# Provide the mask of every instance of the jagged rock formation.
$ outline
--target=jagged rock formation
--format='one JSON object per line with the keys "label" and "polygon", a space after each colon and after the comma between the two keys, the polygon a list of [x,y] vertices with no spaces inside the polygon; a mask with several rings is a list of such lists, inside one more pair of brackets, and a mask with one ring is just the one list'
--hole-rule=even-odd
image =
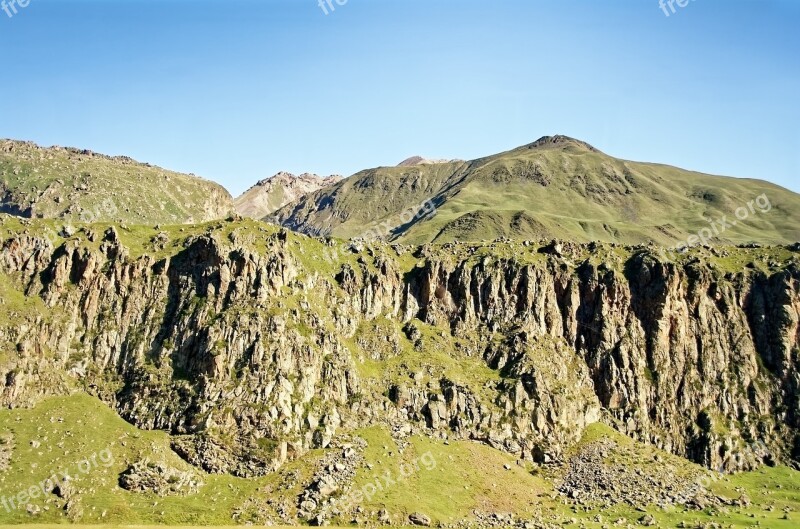
{"label": "jagged rock formation", "polygon": [[30,218],[57,218],[80,222],[127,222],[139,224],[178,224],[199,223],[229,217],[234,211],[232,198],[222,186],[195,176],[177,173],[139,162],[125,156],[112,157],[81,149],[57,147],[44,148],[33,143],[10,140],[0,140],[0,212]]}
{"label": "jagged rock formation", "polygon": [[732,248],[723,253],[697,248],[675,263],[658,260],[656,249],[564,244],[555,256],[544,245],[504,243],[485,246],[415,247],[368,245],[360,247],[311,239],[243,220],[188,231],[157,257],[125,243],[125,229],[87,227],[55,243],[40,236],[36,225],[6,233],[0,255],[4,297],[0,342],[8,352],[0,365],[0,404],[17,407],[80,385],[114,406],[124,418],[143,428],[168,430],[180,454],[204,470],[248,476],[264,474],[315,447],[327,447],[337,433],[382,422],[402,436],[414,433],[480,440],[534,462],[559,461],[587,424],[602,420],[627,435],[715,468],[738,469],[758,466],[763,460],[741,458],[739,448],[757,440],[767,444],[777,461],[800,457],[799,416],[800,267],[796,250]]}
{"label": "jagged rock formation", "polygon": [[330,186],[340,181],[342,177],[337,175],[325,177],[320,177],[316,175],[307,173],[296,176],[287,172],[281,172],[269,178],[258,182],[235,200],[234,204],[238,213],[244,217],[256,219],[261,219],[273,213],[282,207],[310,193]]}
{"label": "jagged rock formation", "polygon": [[192,472],[186,472],[172,467],[162,462],[155,462],[144,460],[134,464],[120,476],[119,485],[125,490],[136,492],[151,492],[160,496],[189,495],[197,492],[203,483],[199,476]]}

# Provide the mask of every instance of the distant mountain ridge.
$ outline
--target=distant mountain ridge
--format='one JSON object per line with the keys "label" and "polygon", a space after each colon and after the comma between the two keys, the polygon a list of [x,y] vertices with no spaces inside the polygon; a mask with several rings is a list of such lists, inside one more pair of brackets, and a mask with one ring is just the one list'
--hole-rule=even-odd
{"label": "distant mountain ridge", "polygon": [[[706,229],[721,243],[753,242],[784,244],[800,240],[800,195],[765,181],[714,176],[657,164],[621,160],[605,154],[588,143],[565,135],[546,136],[524,146],[476,160],[421,164],[418,156],[397,167],[370,168],[330,187],[312,193],[284,207],[268,218],[290,229],[312,235],[350,238],[381,226],[386,239],[414,244],[491,240],[505,238],[532,240],[554,238],[584,242],[599,241],[629,244],[650,243],[673,246]],[[423,202],[435,205],[436,213],[410,219],[406,212]],[[768,213],[751,207],[757,196],[769,202]],[[750,204],[746,217],[737,221],[734,214]]]}
{"label": "distant mountain ridge", "polygon": [[287,172],[280,172],[273,176],[260,181],[234,200],[234,204],[238,213],[243,216],[255,219],[260,219],[274,212],[284,206],[312,192],[328,187],[340,181],[343,177],[336,175],[321,177],[315,174],[305,173],[297,176]]}
{"label": "distant mountain ridge", "polygon": [[[414,155],[397,166],[366,169],[348,178],[282,172],[257,183],[234,201],[221,185],[195,176],[173,172],[122,156],[108,156],[81,149],[58,147],[43,148],[31,142],[0,140],[0,212],[23,217],[54,218],[87,222],[121,222],[135,224],[190,224],[225,218],[233,214],[274,222],[303,234],[349,238],[377,234],[382,239],[414,244],[482,241],[504,238],[519,240],[563,239],[578,242],[653,243],[669,247],[687,241],[713,239],[722,244],[741,243],[788,244],[800,240],[800,195],[765,181],[708,175],[659,164],[628,161],[611,157],[584,141],[556,134],[505,152],[473,160],[433,160]],[[755,209],[756,198],[764,205]]]}

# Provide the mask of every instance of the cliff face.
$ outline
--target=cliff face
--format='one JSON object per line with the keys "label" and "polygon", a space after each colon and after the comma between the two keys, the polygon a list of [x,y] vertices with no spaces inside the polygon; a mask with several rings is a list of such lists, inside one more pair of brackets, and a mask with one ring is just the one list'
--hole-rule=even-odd
{"label": "cliff face", "polygon": [[545,255],[525,246],[407,248],[380,246],[357,247],[305,238],[244,221],[197,228],[194,233],[155,234],[140,247],[121,229],[88,226],[75,235],[53,241],[38,236],[36,226],[10,231],[2,242],[0,401],[5,406],[28,406],[42,397],[83,388],[113,405],[125,419],[144,428],[170,431],[174,450],[205,470],[248,476],[266,473],[312,448],[327,446],[338,433],[378,422],[387,423],[398,438],[414,433],[476,439],[535,461],[558,460],[589,423],[604,421],[628,435],[709,466],[740,470],[763,463],[743,447],[759,440],[769,445],[776,459],[800,458],[797,434],[799,426],[800,269],[796,249],[729,249],[722,255],[700,249],[677,263],[662,263],[647,250],[576,246],[559,255]]}

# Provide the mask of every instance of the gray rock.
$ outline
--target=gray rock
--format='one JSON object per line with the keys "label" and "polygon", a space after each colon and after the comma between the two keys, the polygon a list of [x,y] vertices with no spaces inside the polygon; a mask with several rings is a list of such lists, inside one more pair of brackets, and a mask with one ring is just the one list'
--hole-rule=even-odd
{"label": "gray rock", "polygon": [[430,527],[431,523],[430,517],[426,515],[421,513],[416,512],[409,515],[409,522],[412,524],[417,526]]}

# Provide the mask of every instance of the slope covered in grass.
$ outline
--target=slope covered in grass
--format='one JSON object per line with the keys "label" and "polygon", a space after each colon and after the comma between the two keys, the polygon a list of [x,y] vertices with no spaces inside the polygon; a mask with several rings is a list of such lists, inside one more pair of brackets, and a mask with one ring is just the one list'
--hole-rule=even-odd
{"label": "slope covered in grass", "polygon": [[578,140],[555,135],[501,154],[467,162],[457,162],[407,167],[384,167],[363,171],[334,186],[309,195],[277,212],[274,218],[283,225],[305,233],[343,237],[376,236],[411,243],[470,241],[508,237],[519,239],[557,238],[583,242],[601,241],[631,244],[651,242],[673,245],[708,227],[720,242],[739,243],[755,241],[770,244],[800,241],[800,195],[764,181],[713,176],[662,165],[620,160],[607,155]]}
{"label": "slope covered in grass", "polygon": [[58,147],[44,148],[28,142],[0,140],[0,211],[25,217],[54,218],[88,222],[110,221],[146,224],[182,224],[208,221],[229,216],[233,211],[233,201],[228,192],[220,185],[194,176],[170,171],[121,156],[111,157],[84,150]]}

